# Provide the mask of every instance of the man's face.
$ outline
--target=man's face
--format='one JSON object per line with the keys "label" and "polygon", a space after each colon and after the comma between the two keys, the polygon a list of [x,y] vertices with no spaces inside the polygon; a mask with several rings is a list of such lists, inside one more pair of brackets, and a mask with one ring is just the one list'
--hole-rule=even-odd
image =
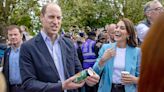
{"label": "man's face", "polygon": [[49,35],[53,35],[58,33],[60,29],[61,25],[62,15],[60,7],[59,7],[55,5],[51,4],[47,6],[46,11],[44,15],[42,13],[41,16],[41,20],[43,28],[44,31]]}
{"label": "man's face", "polygon": [[115,34],[114,29],[115,31],[116,25],[115,24],[111,24],[113,25],[109,25],[107,28],[107,31],[109,35],[110,39],[114,40],[114,36]]}
{"label": "man's face", "polygon": [[153,21],[158,17],[160,13],[164,11],[164,9],[161,3],[155,3],[150,5],[150,9],[148,9],[149,13],[148,11],[148,15],[151,19]]}
{"label": "man's face", "polygon": [[19,33],[19,29],[15,28],[11,30],[8,30],[8,35],[7,33],[8,39],[11,45],[19,45],[22,41],[22,36],[20,32]]}

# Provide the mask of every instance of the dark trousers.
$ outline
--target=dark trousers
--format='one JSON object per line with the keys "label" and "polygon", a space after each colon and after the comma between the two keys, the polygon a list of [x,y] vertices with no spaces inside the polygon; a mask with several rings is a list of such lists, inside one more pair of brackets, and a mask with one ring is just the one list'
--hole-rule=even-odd
{"label": "dark trousers", "polygon": [[124,85],[120,84],[112,84],[112,87],[111,92],[125,92],[125,90]]}
{"label": "dark trousers", "polygon": [[20,86],[22,85],[10,85],[10,92],[25,92],[25,90]]}
{"label": "dark trousers", "polygon": [[85,85],[85,92],[97,92],[98,88],[98,85],[93,86],[91,87],[87,85]]}

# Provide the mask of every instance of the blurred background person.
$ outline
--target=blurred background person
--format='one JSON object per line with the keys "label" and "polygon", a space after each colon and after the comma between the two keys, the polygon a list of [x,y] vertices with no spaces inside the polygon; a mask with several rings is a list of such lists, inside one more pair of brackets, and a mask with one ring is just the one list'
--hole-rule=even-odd
{"label": "blurred background person", "polygon": [[[136,88],[138,81],[139,74],[140,60],[140,50],[137,46],[135,30],[133,23],[128,19],[127,18],[123,18],[118,22],[115,30],[114,39],[117,42],[111,44],[109,43],[102,46],[99,52],[99,58],[98,56],[97,61],[95,64],[93,68],[96,72],[97,74],[101,75],[101,77],[99,85],[98,92],[136,92]],[[130,74],[125,75],[121,75],[122,70],[123,71],[125,71],[129,73]]]}
{"label": "blurred background person", "polygon": [[116,27],[116,24],[110,24],[106,26],[106,29],[109,36],[108,41],[110,43],[114,43],[115,42],[114,38],[115,32],[114,31]]}
{"label": "blurred background person", "polygon": [[86,69],[93,66],[96,60],[95,48],[94,50],[94,48],[96,43],[95,39],[96,35],[95,32],[91,31],[89,32],[88,33],[88,37],[84,43],[83,43],[81,48],[82,48],[83,62],[83,66],[82,64],[84,70],[85,69]]}
{"label": "blurred background person", "polygon": [[164,33],[164,13],[162,13],[162,14],[152,26],[142,45],[142,54],[141,73],[139,81],[139,92],[164,92],[164,75],[163,71],[164,63],[164,56],[163,58],[164,52]]}
{"label": "blurred background person", "polygon": [[80,32],[79,35],[79,36],[76,41],[77,45],[77,49],[76,47],[77,51],[78,57],[81,63],[82,65],[83,63],[83,59],[84,61],[83,56],[82,49],[82,45],[85,41],[85,33],[84,32]]}
{"label": "blurred background person", "polygon": [[103,44],[106,43],[106,38],[104,33],[100,33],[98,36],[98,38],[96,42],[95,48],[95,52],[97,58],[98,57],[98,53]]}
{"label": "blurred background person", "polygon": [[142,21],[136,26],[137,32],[138,37],[141,42],[143,42],[143,41],[145,37],[145,36],[149,30],[149,28],[153,23],[159,15],[160,13],[164,11],[164,9],[162,5],[159,0],[155,0],[147,2],[144,6],[144,14],[146,18],[146,19]]}
{"label": "blurred background person", "polygon": [[9,40],[11,45],[10,45],[11,47],[6,50],[4,54],[4,59],[3,72],[6,79],[7,84],[8,88],[8,92],[26,92],[21,87],[22,81],[20,73],[19,61],[20,49],[21,45],[23,41],[22,40],[23,35],[21,30],[20,30],[19,26],[15,25],[11,25],[7,27],[7,34],[8,40]]}
{"label": "blurred background person", "polygon": [[5,79],[2,73],[0,71],[0,92],[6,92],[6,84]]}
{"label": "blurred background person", "polygon": [[[88,68],[93,66],[96,61],[95,47],[96,41],[95,42],[96,35],[95,31],[92,30],[91,32],[91,30],[87,33],[88,37],[84,43],[83,43],[81,48],[82,50],[83,62],[82,63],[83,69],[88,69]],[[91,87],[87,85],[85,85],[85,92],[96,92],[97,90],[96,86]]]}
{"label": "blurred background person", "polygon": [[4,53],[7,48],[7,45],[5,40],[7,39],[1,39],[0,37],[0,71],[2,71],[3,61]]}
{"label": "blurred background person", "polygon": [[72,39],[72,35],[68,32],[67,31],[64,35],[64,37]]}
{"label": "blurred background person", "polygon": [[27,30],[27,27],[23,25],[21,25],[20,28],[23,34],[23,41],[26,41],[32,38],[32,35],[31,37]]}

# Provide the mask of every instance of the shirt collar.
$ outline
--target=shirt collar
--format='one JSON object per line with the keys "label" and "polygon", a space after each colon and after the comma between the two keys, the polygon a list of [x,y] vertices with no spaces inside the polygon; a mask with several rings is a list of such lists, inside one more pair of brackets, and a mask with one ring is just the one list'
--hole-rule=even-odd
{"label": "shirt collar", "polygon": [[20,50],[20,45],[19,47],[15,49],[12,47],[11,46],[11,50],[15,52],[19,52]]}
{"label": "shirt collar", "polygon": [[[44,40],[44,41],[48,41],[46,40],[51,41],[50,37],[42,30],[41,29],[41,34]],[[57,34],[57,40],[56,38],[55,42],[58,42],[60,36]]]}

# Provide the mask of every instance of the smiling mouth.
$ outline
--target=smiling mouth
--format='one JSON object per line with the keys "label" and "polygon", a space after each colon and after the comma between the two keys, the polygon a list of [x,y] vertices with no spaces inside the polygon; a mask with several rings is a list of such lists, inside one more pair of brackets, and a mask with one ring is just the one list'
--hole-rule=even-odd
{"label": "smiling mouth", "polygon": [[115,36],[120,37],[122,36],[121,32],[117,31],[115,32]]}

